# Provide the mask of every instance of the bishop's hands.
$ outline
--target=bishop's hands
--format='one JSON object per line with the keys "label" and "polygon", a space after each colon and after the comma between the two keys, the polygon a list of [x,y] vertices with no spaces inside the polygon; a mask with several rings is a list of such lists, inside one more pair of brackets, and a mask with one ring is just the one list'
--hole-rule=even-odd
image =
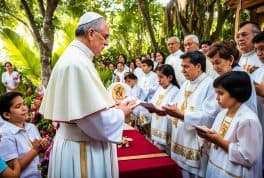
{"label": "bishop's hands", "polygon": [[166,113],[167,114],[173,117],[180,118],[178,119],[184,120],[184,115],[178,108],[176,104],[171,104],[169,105],[169,104],[167,105],[162,107],[162,108]]}
{"label": "bishop's hands", "polygon": [[132,101],[128,101],[126,102],[122,102],[115,107],[119,109],[120,109],[124,112],[125,116],[127,116],[132,113],[132,109],[134,108],[134,104],[136,104]]}

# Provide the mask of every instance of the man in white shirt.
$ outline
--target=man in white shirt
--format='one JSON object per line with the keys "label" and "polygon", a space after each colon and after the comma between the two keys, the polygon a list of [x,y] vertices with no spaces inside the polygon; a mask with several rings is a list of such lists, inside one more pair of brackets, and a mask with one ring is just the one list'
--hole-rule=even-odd
{"label": "man in white shirt", "polygon": [[170,37],[167,42],[167,47],[170,53],[170,55],[166,58],[166,62],[164,63],[171,65],[174,69],[176,78],[180,86],[185,80],[185,78],[181,71],[182,71],[180,55],[184,53],[180,50],[180,41],[178,37],[172,36],[174,37]]}
{"label": "man in white shirt", "polygon": [[256,34],[258,34],[260,31],[259,25],[255,23],[250,21],[247,21],[240,24],[238,32],[236,36],[236,42],[241,53],[242,54],[239,61],[239,65],[244,68],[244,70],[250,74],[263,65],[257,56],[254,50],[254,45],[252,42],[252,40]]}
{"label": "man in white shirt", "polygon": [[[189,34],[184,37],[184,46],[185,52],[194,51],[199,51],[199,40],[198,36],[197,36],[193,34]],[[213,66],[209,59],[206,58],[206,71],[207,75],[208,75],[213,78],[215,78],[216,74],[216,73],[213,68]],[[205,53],[204,55],[206,56]]]}
{"label": "man in white shirt", "polygon": [[186,78],[186,82],[184,82],[176,96],[174,105],[170,105],[163,107],[168,114],[172,116],[172,126],[171,149],[171,156],[182,169],[183,177],[204,177],[206,169],[207,159],[205,153],[202,153],[203,141],[198,138],[196,131],[193,126],[196,125],[203,126],[201,125],[211,126],[218,111],[214,105],[216,103],[215,98],[215,92],[212,85],[212,79],[205,74],[205,64],[206,60],[203,54],[198,51],[191,51],[181,55],[182,61],[183,73]]}
{"label": "man in white shirt", "polygon": [[109,27],[102,15],[92,12],[86,12],[80,19],[75,34],[76,38],[64,52],[56,64],[53,70],[46,90],[39,111],[46,118],[60,123],[54,141],[53,148],[50,159],[48,177],[52,178],[57,177],[118,177],[118,166],[116,148],[112,143],[120,143],[121,141],[125,115],[132,113],[131,104],[125,103],[115,107],[115,103],[103,85],[96,70],[92,61],[93,57],[100,55],[104,47],[108,45]]}

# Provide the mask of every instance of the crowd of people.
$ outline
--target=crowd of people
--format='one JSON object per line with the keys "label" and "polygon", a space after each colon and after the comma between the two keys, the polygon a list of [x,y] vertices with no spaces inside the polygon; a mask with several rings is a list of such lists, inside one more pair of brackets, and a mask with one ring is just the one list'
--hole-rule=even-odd
{"label": "crowd of people", "polygon": [[[264,34],[256,23],[248,21],[240,24],[235,41],[200,42],[198,37],[192,33],[183,38],[184,52],[180,48],[181,40],[175,36],[168,38],[167,45],[170,55],[166,57],[162,51],[158,51],[154,54],[138,58],[127,63],[127,59],[124,54],[120,54],[117,64],[110,63],[108,67],[112,73],[112,85],[121,83],[126,89],[126,98],[133,98],[125,102],[115,101],[100,80],[92,60],[94,56],[98,56],[108,43],[109,27],[104,18],[99,14],[92,12],[88,12],[81,17],[75,32],[76,38],[65,51],[53,69],[45,94],[41,96],[41,103],[36,100],[37,110],[43,117],[59,124],[53,141],[52,150],[48,139],[40,133],[34,124],[26,122],[28,118],[28,109],[25,105],[21,94],[15,91],[19,81],[7,85],[7,77],[1,77],[7,89],[7,93],[0,96],[0,115],[4,120],[0,122],[0,133],[2,137],[0,144],[0,177],[41,177],[39,166],[40,162],[38,154],[50,149],[48,177],[118,177],[118,167],[115,143],[121,142],[125,118],[130,118],[129,122],[161,150],[167,153],[180,167],[184,178],[195,177],[221,178],[235,177],[262,178],[264,156],[263,152],[264,102]],[[152,103],[156,107],[145,107],[139,103]],[[105,64],[101,62],[100,67],[104,68]],[[137,106],[134,101],[139,101]]]}

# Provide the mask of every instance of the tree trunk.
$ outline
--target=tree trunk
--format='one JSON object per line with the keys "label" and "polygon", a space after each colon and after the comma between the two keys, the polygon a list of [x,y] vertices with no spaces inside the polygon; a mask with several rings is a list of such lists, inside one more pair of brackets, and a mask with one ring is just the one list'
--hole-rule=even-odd
{"label": "tree trunk", "polygon": [[170,0],[170,1],[165,8],[166,22],[167,26],[165,27],[167,28],[166,31],[167,36],[169,37],[173,36],[173,24],[172,9],[174,1],[175,0]]}
{"label": "tree trunk", "polygon": [[[53,45],[54,41],[54,27],[53,20],[54,12],[56,9],[58,4],[58,0],[49,0],[45,3],[43,3],[43,0],[38,0],[39,9],[43,19],[42,26],[43,29],[41,30],[37,27],[37,23],[35,22],[33,13],[29,7],[28,2],[25,0],[21,0],[21,4],[22,4],[27,17],[29,21],[35,38],[38,44],[40,50],[41,66],[41,74],[42,82],[44,86],[47,86],[48,82],[51,72],[51,66],[50,61],[51,61]],[[45,9],[44,4],[46,4],[46,8]],[[43,31],[43,33],[40,32]]]}
{"label": "tree trunk", "polygon": [[155,53],[158,49],[158,45],[155,39],[154,31],[152,27],[150,19],[149,10],[147,3],[143,0],[138,0],[138,5],[139,9],[141,12],[146,25],[149,32],[150,36],[151,43],[154,51]]}
{"label": "tree trunk", "polygon": [[211,38],[212,41],[216,41],[219,37],[219,35],[221,31],[223,25],[228,16],[230,15],[231,11],[226,9],[223,9],[222,4],[221,6],[220,0],[217,0],[218,13],[220,14],[218,14],[217,23],[216,30],[212,33]]}
{"label": "tree trunk", "polygon": [[[192,33],[198,36],[200,40],[205,39],[210,39],[214,41],[218,39],[223,25],[226,19],[232,12],[228,10],[226,6],[219,0],[193,0],[179,1],[180,0],[172,2],[175,9],[171,7],[171,14],[176,14],[177,20],[173,25],[180,29],[181,34],[184,36],[188,34]],[[218,16],[217,20],[216,29],[213,33],[211,30],[213,25],[214,8],[218,12]],[[209,16],[206,18],[205,12],[207,11]],[[179,34],[180,38],[183,37]]]}

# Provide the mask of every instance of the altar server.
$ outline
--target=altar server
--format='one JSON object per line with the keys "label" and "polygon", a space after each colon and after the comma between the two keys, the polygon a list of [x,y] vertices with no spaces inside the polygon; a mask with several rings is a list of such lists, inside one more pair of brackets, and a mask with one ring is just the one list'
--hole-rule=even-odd
{"label": "altar server", "polygon": [[211,143],[210,147],[209,158],[206,174],[206,178],[228,178],[233,177],[254,178],[262,178],[262,164],[261,160],[262,146],[262,129],[258,117],[248,106],[243,103],[250,98],[252,88],[250,78],[245,72],[237,71],[231,71],[217,78],[214,82],[214,86],[217,93],[217,101],[224,109],[218,114],[213,125],[212,129],[207,132],[202,132],[198,130],[197,131],[200,137],[204,138]]}
{"label": "altar server", "polygon": [[[179,89],[179,85],[176,79],[174,70],[172,66],[168,64],[163,64],[165,65],[158,66],[156,72],[158,77],[159,85],[159,86],[153,97],[150,102],[154,104],[156,107],[161,108],[161,107],[171,103],[174,100]],[[160,116],[154,113],[152,114],[151,127],[151,138],[156,146],[170,154],[170,153],[171,128],[172,130],[171,121],[169,115],[164,116]]]}

